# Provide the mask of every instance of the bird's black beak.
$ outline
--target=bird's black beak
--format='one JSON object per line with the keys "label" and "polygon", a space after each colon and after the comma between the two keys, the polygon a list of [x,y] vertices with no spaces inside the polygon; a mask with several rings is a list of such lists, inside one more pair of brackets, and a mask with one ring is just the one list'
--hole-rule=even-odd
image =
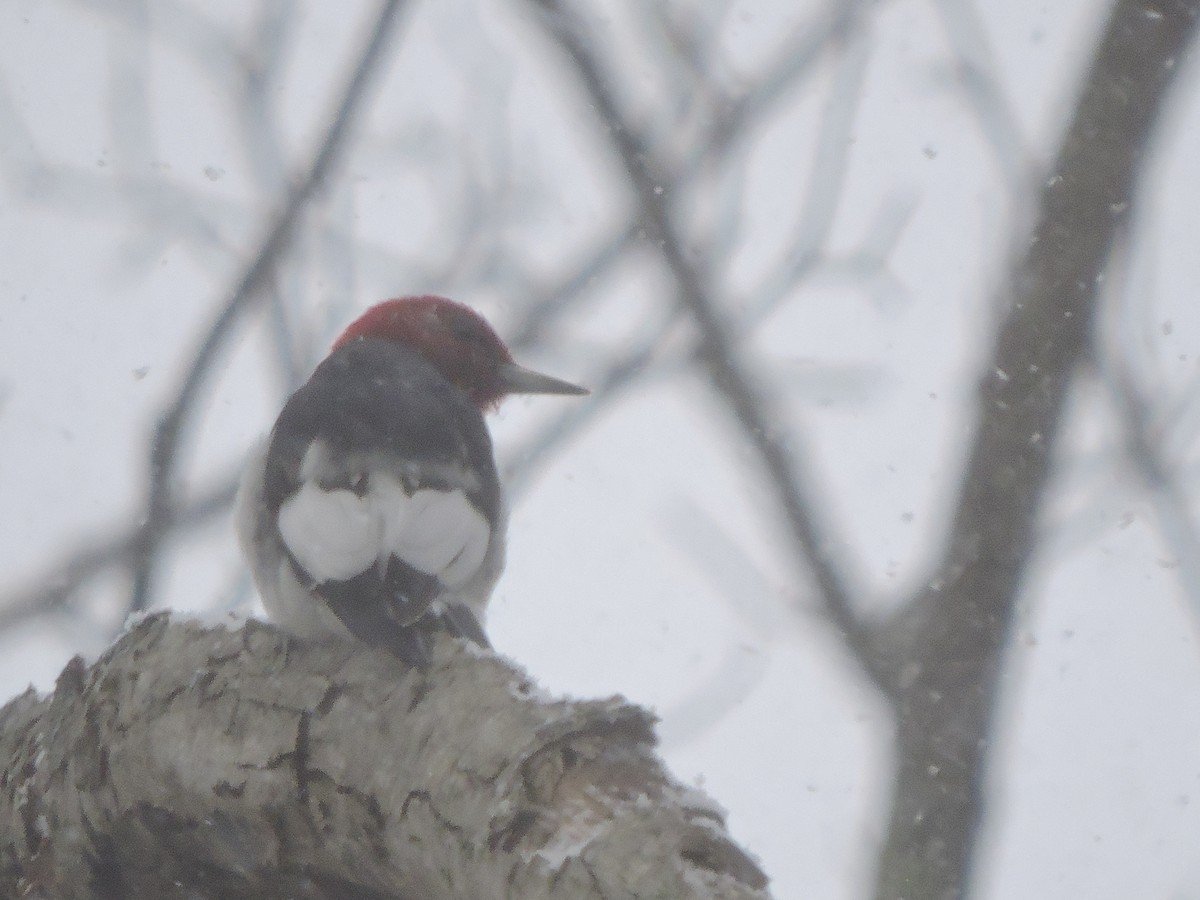
{"label": "bird's black beak", "polygon": [[498,374],[500,383],[506,393],[517,394],[579,395],[586,395],[590,393],[588,389],[523,367],[513,363],[505,363],[499,367]]}

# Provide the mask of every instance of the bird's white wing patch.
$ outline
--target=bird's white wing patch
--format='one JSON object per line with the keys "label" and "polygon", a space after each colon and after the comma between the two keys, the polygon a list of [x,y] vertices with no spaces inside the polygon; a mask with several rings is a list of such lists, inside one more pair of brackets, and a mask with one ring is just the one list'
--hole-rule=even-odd
{"label": "bird's white wing patch", "polygon": [[280,534],[291,553],[315,581],[347,580],[394,556],[420,571],[436,575],[448,588],[456,588],[468,582],[477,572],[486,555],[492,533],[484,516],[473,506],[463,491],[423,489],[407,494],[398,480],[385,473],[371,473],[366,493],[361,497],[346,489],[324,490],[316,482],[308,481],[282,505],[278,518]]}
{"label": "bird's white wing patch", "polygon": [[315,581],[342,580],[354,577],[373,565],[378,555],[379,533],[378,517],[368,497],[360,497],[351,491],[343,489],[328,491],[313,482],[307,482],[279,508],[278,527],[287,548]]}
{"label": "bird's white wing patch", "polygon": [[398,490],[399,497],[385,502],[380,511],[384,528],[382,546],[383,552],[393,554],[419,570],[437,575],[450,588],[461,586],[476,573],[486,554],[491,534],[488,522],[460,490],[419,489],[409,496]]}

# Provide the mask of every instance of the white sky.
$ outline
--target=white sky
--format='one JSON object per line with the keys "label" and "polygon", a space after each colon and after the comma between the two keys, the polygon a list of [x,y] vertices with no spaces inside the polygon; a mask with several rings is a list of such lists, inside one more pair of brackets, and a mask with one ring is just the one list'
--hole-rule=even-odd
{"label": "white sky", "polygon": [[[858,898],[866,888],[887,776],[889,722],[884,709],[857,679],[790,570],[769,501],[716,405],[694,378],[668,369],[573,438],[521,495],[512,519],[508,570],[492,603],[492,638],[550,689],[589,697],[619,692],[662,713],[665,758],[683,781],[700,781],[730,812],[732,833],[762,858],[779,898]],[[198,65],[189,50],[209,37],[181,4],[150,4],[157,37],[146,46],[114,11],[138,6],[11,0],[0,7],[0,500],[0,598],[37,577],[71,545],[128,521],[140,504],[148,434],[203,329],[260,232],[280,171],[244,150],[233,115],[234,69]],[[956,482],[964,419],[1019,196],[951,74],[954,61],[935,3],[891,2],[873,14],[842,199],[827,250],[842,255],[860,247],[882,207],[911,204],[911,219],[887,262],[895,282],[871,292],[831,276],[811,280],[757,332],[749,349],[760,376],[778,379],[781,408],[810,443],[831,515],[868,597],[901,598],[933,553]],[[1200,897],[1200,650],[1175,547],[1162,535],[1154,509],[1120,467],[1111,411],[1097,390],[1082,391],[1064,458],[1068,477],[1050,505],[1042,558],[1028,591],[1013,657],[979,894],[982,898]],[[620,221],[607,160],[587,112],[565,100],[536,26],[495,0],[422,4],[405,29],[362,140],[314,223],[359,240],[343,266],[334,239],[308,238],[280,284],[301,305],[314,352],[356,311],[385,296],[437,288],[478,306],[504,330],[515,300],[455,256],[448,238],[463,211],[462,174],[506,201],[500,244],[548,279]],[[1144,225],[1117,330],[1136,351],[1163,410],[1184,409],[1163,440],[1185,473],[1194,456],[1188,412],[1200,356],[1200,265],[1194,160],[1200,157],[1200,109],[1191,68],[1139,214]],[[1105,6],[1080,0],[980,2],[985,54],[1021,130],[1013,142],[1041,160],[1052,147]],[[816,84],[781,106],[755,146],[731,206],[742,228],[724,261],[731,291],[749,294],[792,243],[833,67]],[[238,340],[206,398],[201,432],[185,463],[191,487],[224,473],[270,424],[281,401],[261,323]],[[274,120],[288,161],[303,160],[369,5],[307,4],[295,24]],[[606,351],[662,314],[665,282],[643,265],[597,284],[586,312],[559,329],[561,345],[525,362],[585,384]],[[88,592],[90,614],[19,629],[0,637],[0,695],[49,686],[72,652],[93,655],[107,643],[126,585],[112,578]],[[224,519],[171,559],[162,604],[187,611],[213,610],[239,596],[241,567]],[[783,30],[807,19],[815,5],[735,3],[721,32],[732,80],[750,79]],[[598,42],[623,54],[629,96],[650,108],[657,68],[625,5],[596,24]],[[564,400],[512,401],[492,423],[504,459]],[[201,3],[208,21],[248,39],[246,3]],[[145,121],[121,85],[146,86]]]}

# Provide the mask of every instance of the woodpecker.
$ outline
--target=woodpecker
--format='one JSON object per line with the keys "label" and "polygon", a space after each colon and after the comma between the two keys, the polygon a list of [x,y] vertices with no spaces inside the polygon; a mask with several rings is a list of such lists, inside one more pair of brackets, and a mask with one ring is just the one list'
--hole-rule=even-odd
{"label": "woodpecker", "polygon": [[238,494],[236,518],[240,541],[267,613],[284,629],[302,638],[352,637],[423,669],[429,663],[429,634],[440,628],[488,647],[483,625],[485,605],[504,564],[506,511],[484,415],[510,394],[583,395],[587,389],[520,367],[490,325],[468,307],[442,297],[425,295],[388,300],[371,308],[347,327],[305,384],[286,402],[264,447],[247,468]]}

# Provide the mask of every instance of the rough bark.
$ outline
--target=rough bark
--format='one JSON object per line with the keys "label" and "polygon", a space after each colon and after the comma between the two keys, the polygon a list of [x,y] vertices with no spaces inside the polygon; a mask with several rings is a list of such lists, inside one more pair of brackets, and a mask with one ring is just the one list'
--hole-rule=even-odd
{"label": "rough bark", "polygon": [[77,657],[66,667],[48,698],[27,691],[0,711],[0,895],[51,898],[475,898],[766,898],[765,879],[753,861],[725,835],[721,813],[702,794],[671,781],[654,752],[653,717],[619,699],[575,703],[543,697],[525,675],[504,660],[445,638],[436,645],[433,666],[426,674],[405,669],[388,656],[347,644],[318,645],[295,643],[270,626],[252,622],[235,630],[153,616],[141,621],[90,668]]}
{"label": "rough bark", "polygon": [[977,836],[985,808],[986,761],[1001,687],[1000,674],[1015,608],[1034,547],[1035,525],[1071,380],[1088,349],[1095,312],[1114,241],[1129,219],[1147,149],[1172,82],[1196,29],[1197,0],[1123,0],[1116,4],[1041,197],[1037,222],[1008,285],[1008,309],[979,387],[978,428],[943,561],[924,593],[881,635],[897,652],[897,770],[892,790],[890,823],[878,864],[876,899],[919,898],[954,900],[968,893]]}

